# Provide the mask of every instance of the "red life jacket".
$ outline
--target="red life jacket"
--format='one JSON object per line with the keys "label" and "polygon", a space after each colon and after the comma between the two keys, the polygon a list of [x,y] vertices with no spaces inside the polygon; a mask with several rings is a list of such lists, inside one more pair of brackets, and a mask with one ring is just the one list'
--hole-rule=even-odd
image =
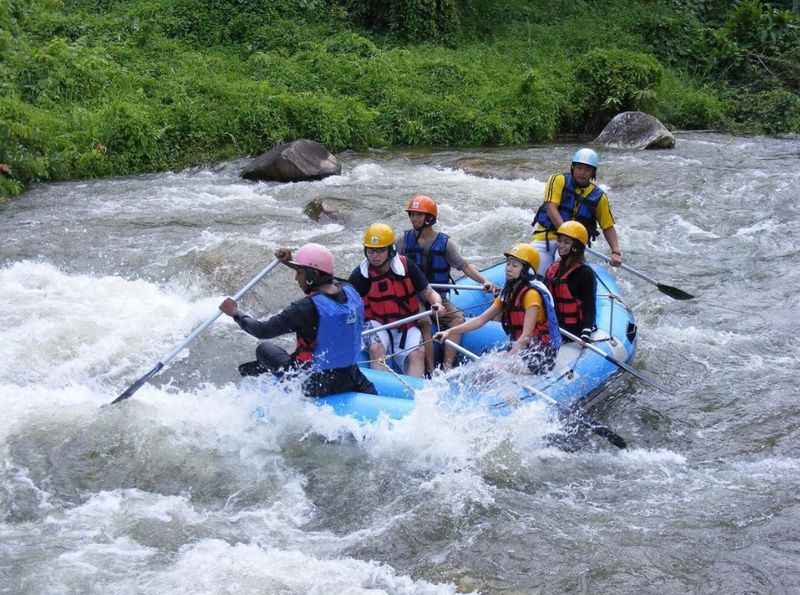
{"label": "red life jacket", "polygon": [[[503,329],[512,341],[516,341],[523,332],[525,314],[524,299],[528,291],[537,291],[526,283],[519,283],[507,300],[503,301],[503,308],[501,321]],[[533,330],[533,337],[543,344],[550,344],[550,337],[548,323],[545,315],[545,320],[541,322],[537,321]]]}
{"label": "red life jacket", "polygon": [[555,304],[555,308],[559,321],[562,326],[573,327],[578,327],[582,320],[583,313],[581,300],[574,297],[571,292],[568,285],[568,277],[581,265],[580,261],[559,276],[558,273],[561,261],[550,264],[545,274],[547,285],[553,296]]}
{"label": "red life jacket", "polygon": [[[363,298],[365,309],[365,319],[371,319],[386,324],[418,313],[420,306],[413,283],[408,273],[408,263],[405,256],[399,256],[405,272],[403,276],[398,275],[389,268],[386,272],[382,273],[376,268],[370,265],[368,269],[370,284],[369,292]],[[415,324],[411,322],[396,328],[403,330],[411,327]]]}
{"label": "red life jacket", "polygon": [[292,355],[294,360],[299,364],[303,364],[311,362],[313,358],[313,353],[316,342],[304,338],[297,334],[296,337],[296,349]]}

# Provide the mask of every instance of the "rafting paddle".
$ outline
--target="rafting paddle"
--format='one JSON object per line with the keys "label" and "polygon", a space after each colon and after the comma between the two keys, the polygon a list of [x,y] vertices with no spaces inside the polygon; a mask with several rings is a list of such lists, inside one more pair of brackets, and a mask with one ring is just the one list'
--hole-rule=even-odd
{"label": "rafting paddle", "polygon": [[[651,278],[643,273],[628,265],[621,263],[619,266],[624,269],[627,270],[640,278],[654,285],[663,293],[677,300],[689,300],[696,297],[678,288],[663,284]],[[611,258],[586,246],[586,251],[610,263]]]}
{"label": "rafting paddle", "polygon": [[[570,411],[546,393],[530,385],[514,382],[524,389],[537,396],[546,402],[556,407],[562,414],[571,415],[576,422],[578,426],[590,430],[594,433],[606,439],[617,448],[624,449],[628,446],[625,440],[606,426],[600,424],[587,416],[584,412],[574,411]],[[445,343],[469,358],[477,361],[481,358],[476,354],[449,339],[445,339]]]}
{"label": "rafting paddle", "polygon": [[429,283],[430,287],[434,289],[442,289],[465,290],[482,291],[488,293],[481,285],[469,285],[447,284],[443,284]]}
{"label": "rafting paddle", "polygon": [[[129,398],[151,378],[157,374],[181,351],[215,321],[223,313],[218,309],[214,315],[199,326],[182,342],[176,347],[166,356],[156,363],[154,367],[131,385],[115,399],[110,404],[114,404],[125,400]],[[278,265],[280,261],[275,259],[234,295],[233,299],[237,301]]]}
{"label": "rafting paddle", "polygon": [[563,336],[596,353],[611,363],[628,372],[637,378],[643,381],[647,384],[666,394],[671,394],[668,390],[631,366],[613,357],[597,347],[564,329],[558,328]]}

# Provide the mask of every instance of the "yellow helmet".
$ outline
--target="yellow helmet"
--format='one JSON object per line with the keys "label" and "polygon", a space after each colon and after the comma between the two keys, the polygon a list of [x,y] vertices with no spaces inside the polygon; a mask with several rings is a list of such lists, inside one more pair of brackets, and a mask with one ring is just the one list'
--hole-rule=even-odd
{"label": "yellow helmet", "polygon": [[535,271],[539,268],[540,258],[538,251],[531,244],[520,243],[513,246],[513,247],[509,252],[503,253],[507,257],[513,257],[528,264]]}
{"label": "yellow helmet", "polygon": [[374,223],[367,228],[364,234],[363,241],[364,248],[381,248],[388,247],[394,244],[395,238],[394,232],[390,226],[382,223]]}
{"label": "yellow helmet", "polygon": [[588,243],[588,233],[584,225],[579,222],[574,220],[570,220],[563,223],[558,227],[557,232],[558,235],[564,235],[573,239],[581,243],[584,248]]}

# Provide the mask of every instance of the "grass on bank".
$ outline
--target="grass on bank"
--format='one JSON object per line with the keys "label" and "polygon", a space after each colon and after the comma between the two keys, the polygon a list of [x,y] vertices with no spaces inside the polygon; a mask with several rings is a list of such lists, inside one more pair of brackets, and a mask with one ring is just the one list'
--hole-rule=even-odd
{"label": "grass on bank", "polygon": [[548,141],[561,132],[597,132],[618,110],[645,109],[675,128],[719,128],[765,132],[800,131],[800,100],[797,96],[798,21],[788,13],[748,0],[716,23],[691,3],[707,11],[711,2],[533,1],[494,2],[443,0],[405,0],[394,3],[346,0],[7,0],[0,7],[0,162],[10,165],[11,176],[0,175],[0,196],[20,193],[30,181],[96,177],[180,168],[190,164],[260,152],[281,141],[304,137],[320,141],[332,150],[403,145],[509,145]]}

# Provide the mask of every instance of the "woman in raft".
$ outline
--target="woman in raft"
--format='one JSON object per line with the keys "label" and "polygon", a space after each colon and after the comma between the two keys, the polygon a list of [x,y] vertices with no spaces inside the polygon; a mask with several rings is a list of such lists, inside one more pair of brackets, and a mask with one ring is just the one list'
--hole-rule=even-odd
{"label": "woman in raft", "polygon": [[554,366],[561,340],[552,296],[544,284],[538,280],[535,272],[539,265],[539,254],[532,245],[521,243],[514,246],[509,252],[505,253],[506,261],[505,273],[506,281],[502,291],[489,308],[480,315],[450,329],[438,332],[433,339],[444,342],[451,332],[463,333],[480,328],[489,321],[499,319],[510,341],[509,352],[519,356],[530,374],[543,374],[549,372]]}

